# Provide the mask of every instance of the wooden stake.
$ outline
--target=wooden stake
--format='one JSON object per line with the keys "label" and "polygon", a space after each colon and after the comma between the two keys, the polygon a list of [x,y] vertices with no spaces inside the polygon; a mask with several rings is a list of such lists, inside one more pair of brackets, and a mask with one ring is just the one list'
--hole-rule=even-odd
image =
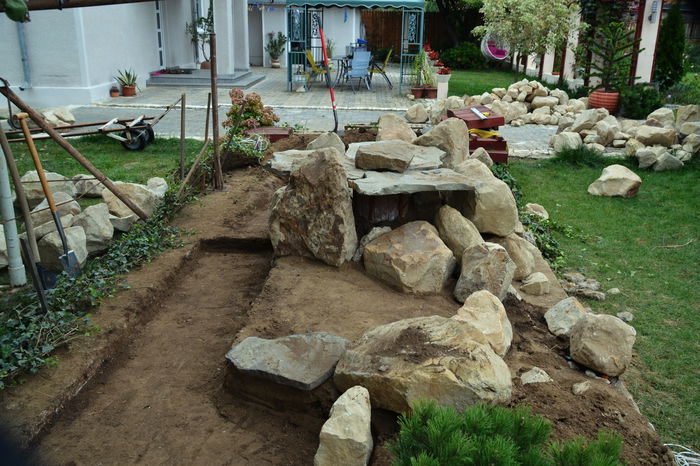
{"label": "wooden stake", "polygon": [[183,179],[185,175],[185,131],[186,123],[185,125],[186,111],[186,95],[187,94],[183,93],[180,100],[181,108],[180,140],[180,179]]}
{"label": "wooden stake", "polygon": [[214,161],[213,159],[214,169],[214,175],[213,177],[214,189],[219,190],[223,190],[223,179],[221,163],[219,151],[219,128],[218,105],[218,87],[217,66],[216,43],[216,33],[210,33],[210,55],[211,77],[212,113],[212,126]]}

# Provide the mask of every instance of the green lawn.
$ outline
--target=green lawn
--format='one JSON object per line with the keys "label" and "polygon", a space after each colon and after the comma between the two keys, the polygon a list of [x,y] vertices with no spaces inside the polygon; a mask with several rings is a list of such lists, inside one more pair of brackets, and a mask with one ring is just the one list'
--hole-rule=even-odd
{"label": "green lawn", "polygon": [[622,295],[609,295],[605,302],[587,301],[594,311],[615,314],[621,311],[630,311],[636,316],[632,324],[637,330],[635,366],[622,377],[638,402],[643,413],[648,416],[666,442],[682,443],[697,450],[700,446],[700,255],[700,162],[696,162],[677,171],[655,172],[633,168],[643,180],[639,194],[633,199],[595,197],[587,194],[586,187],[600,175],[601,168],[573,168],[568,165],[546,162],[539,163],[513,162],[510,169],[524,190],[524,202],[535,202],[544,205],[554,220],[577,228],[594,238],[586,242],[557,236],[567,256],[569,269],[578,271],[601,282],[604,290],[614,287],[620,288]]}
{"label": "green lawn", "polygon": [[[485,92],[491,92],[492,88],[501,87],[506,88],[516,80],[513,72],[490,70],[479,71],[453,70],[449,83],[449,95],[453,95],[462,96],[466,94],[471,95],[481,94]],[[522,77],[517,78],[522,80]]]}
{"label": "green lawn", "polygon": [[[131,151],[124,149],[118,141],[101,135],[70,139],[69,142],[108,177],[114,181],[144,183],[150,178],[155,176],[166,177],[177,168],[179,159],[179,138],[157,138],[142,151]],[[49,140],[35,141],[44,170],[56,172],[68,177],[81,173],[89,173],[85,169],[57,144]],[[35,169],[25,143],[13,143],[11,145],[20,173]],[[188,139],[186,145],[188,160],[192,160],[203,144],[199,141]]]}

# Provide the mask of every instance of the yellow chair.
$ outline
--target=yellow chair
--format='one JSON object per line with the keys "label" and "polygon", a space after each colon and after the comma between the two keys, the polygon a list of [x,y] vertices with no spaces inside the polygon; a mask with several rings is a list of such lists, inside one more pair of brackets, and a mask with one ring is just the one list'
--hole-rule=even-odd
{"label": "yellow chair", "polygon": [[387,82],[390,89],[393,89],[393,86],[386,73],[386,69],[394,49],[390,49],[385,58],[383,63],[380,65],[374,62],[372,63],[370,71],[370,84],[374,73],[376,72],[382,75]]}
{"label": "yellow chair", "polygon": [[312,82],[315,77],[326,75],[327,71],[325,67],[319,67],[316,63],[313,57],[311,50],[305,50],[306,57],[311,67],[311,72],[307,72],[307,88],[310,88]]}

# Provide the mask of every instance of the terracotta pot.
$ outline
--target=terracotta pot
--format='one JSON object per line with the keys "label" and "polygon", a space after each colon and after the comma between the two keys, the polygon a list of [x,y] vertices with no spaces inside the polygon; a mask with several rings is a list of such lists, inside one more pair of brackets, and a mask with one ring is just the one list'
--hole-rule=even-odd
{"label": "terracotta pot", "polygon": [[200,63],[200,69],[209,69],[211,68],[211,64],[210,61],[204,61]]}
{"label": "terracotta pot", "polygon": [[136,94],[136,87],[134,86],[121,86],[122,96],[135,96]]}
{"label": "terracotta pot", "polygon": [[412,87],[411,90],[411,92],[415,98],[422,98],[424,93],[424,88],[420,87]]}
{"label": "terracotta pot", "polygon": [[110,90],[110,96],[113,97],[118,97],[119,95],[119,89],[116,87],[112,87]]}
{"label": "terracotta pot", "polygon": [[424,98],[428,98],[433,99],[437,98],[437,88],[435,87],[428,87],[424,88],[424,95],[423,93]]}
{"label": "terracotta pot", "polygon": [[271,68],[279,68],[281,67],[280,60],[278,59],[271,59]]}
{"label": "terracotta pot", "polygon": [[607,92],[603,89],[600,89],[593,92],[589,95],[589,105],[593,108],[606,108],[610,114],[614,114],[617,112],[619,104],[619,92]]}

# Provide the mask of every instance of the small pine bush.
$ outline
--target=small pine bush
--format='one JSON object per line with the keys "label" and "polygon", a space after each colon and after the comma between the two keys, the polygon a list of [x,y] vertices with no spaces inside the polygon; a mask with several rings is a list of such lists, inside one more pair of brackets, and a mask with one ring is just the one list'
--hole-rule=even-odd
{"label": "small pine bush", "polygon": [[458,414],[454,409],[440,406],[433,401],[423,401],[415,404],[412,413],[399,418],[400,431],[397,437],[388,447],[394,458],[393,466],[479,466],[484,465],[503,466],[617,466],[622,464],[619,459],[622,445],[621,437],[602,431],[594,442],[587,443],[583,438],[577,438],[565,443],[548,443],[551,430],[551,424],[541,416],[531,414],[527,407],[508,408],[478,404]]}
{"label": "small pine bush", "polygon": [[606,161],[601,153],[584,145],[580,145],[576,147],[566,147],[555,154],[554,158],[551,160],[555,163],[565,163],[577,167],[601,167],[606,165]]}

